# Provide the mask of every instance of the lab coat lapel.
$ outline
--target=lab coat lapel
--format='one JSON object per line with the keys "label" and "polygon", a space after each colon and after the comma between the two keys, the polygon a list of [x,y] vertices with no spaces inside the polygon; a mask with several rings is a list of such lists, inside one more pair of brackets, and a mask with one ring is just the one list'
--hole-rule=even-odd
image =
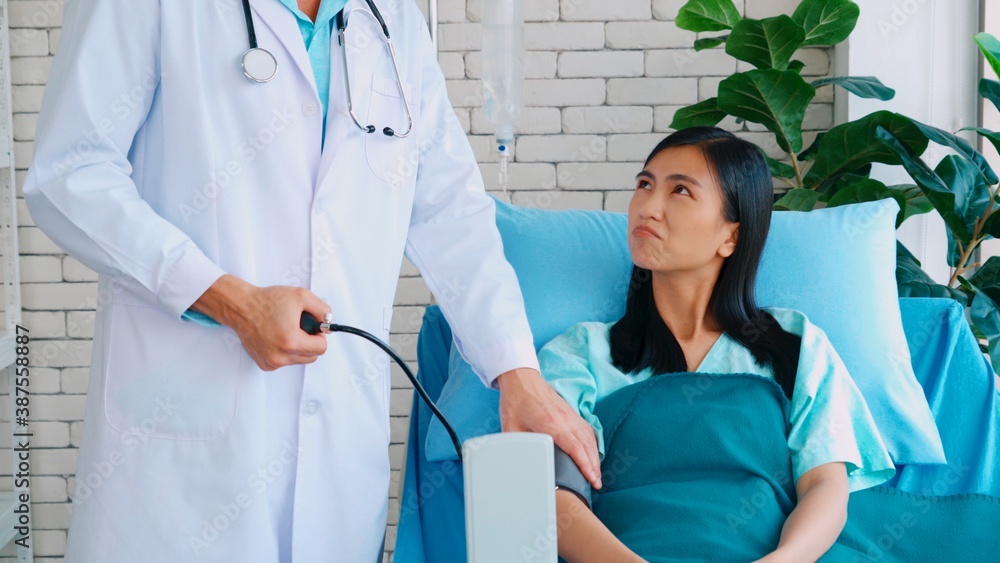
{"label": "lab coat lapel", "polygon": [[[364,126],[369,123],[368,106],[370,101],[373,72],[382,56],[388,57],[385,45],[377,29],[374,18],[359,10],[369,11],[367,5],[363,0],[356,0],[348,3],[344,11],[350,15],[345,33],[345,47],[340,46],[336,37],[336,28],[331,43],[331,66],[328,117],[326,137],[316,186],[322,186],[325,178],[331,167],[339,146],[353,137],[364,143],[366,134],[358,128],[348,111],[342,49],[346,49],[347,61],[350,72],[351,91],[355,114]],[[391,15],[383,12],[387,26],[391,26]]]}
{"label": "lab coat lapel", "polygon": [[[317,91],[313,72],[303,38],[294,14],[278,0],[257,0],[251,3],[252,10],[279,39],[301,72],[303,77],[312,87],[314,94]],[[262,48],[268,49],[273,47],[261,44]],[[315,100],[319,102],[318,92]]]}

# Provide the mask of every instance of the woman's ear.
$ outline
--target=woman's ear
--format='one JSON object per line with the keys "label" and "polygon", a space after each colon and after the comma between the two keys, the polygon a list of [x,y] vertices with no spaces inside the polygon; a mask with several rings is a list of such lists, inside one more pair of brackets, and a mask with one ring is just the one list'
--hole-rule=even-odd
{"label": "woman's ear", "polygon": [[731,230],[729,236],[719,249],[719,253],[722,257],[727,258],[733,254],[737,245],[739,236],[739,223],[733,223],[727,227]]}

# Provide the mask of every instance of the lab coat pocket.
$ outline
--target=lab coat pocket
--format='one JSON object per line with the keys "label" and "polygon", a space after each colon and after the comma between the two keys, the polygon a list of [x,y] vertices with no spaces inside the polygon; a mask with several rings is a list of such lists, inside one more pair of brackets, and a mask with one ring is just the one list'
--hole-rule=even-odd
{"label": "lab coat pocket", "polygon": [[236,414],[238,395],[239,349],[225,339],[225,328],[206,326],[177,319],[158,307],[114,302],[112,306],[104,392],[104,410],[108,423],[120,432],[147,438],[160,438],[180,440],[206,440],[219,438],[227,432]]}
{"label": "lab coat pocket", "polygon": [[[399,134],[404,134],[409,127],[406,108],[395,77],[373,74],[367,124],[375,125],[376,131],[366,135],[366,156],[370,167],[375,176],[396,188],[400,188],[408,184],[410,180],[415,177],[419,156],[414,148],[416,135],[414,130],[405,138],[384,135],[383,128],[389,127]],[[412,87],[405,81],[402,85],[406,95],[406,101],[412,110],[415,102]]]}

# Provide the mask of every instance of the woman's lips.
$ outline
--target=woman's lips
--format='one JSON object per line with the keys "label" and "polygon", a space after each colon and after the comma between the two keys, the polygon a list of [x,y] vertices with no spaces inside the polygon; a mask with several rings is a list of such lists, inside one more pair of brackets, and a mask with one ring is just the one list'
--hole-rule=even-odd
{"label": "woman's lips", "polygon": [[633,231],[633,235],[641,237],[660,238],[658,234],[650,228],[642,226],[637,226]]}

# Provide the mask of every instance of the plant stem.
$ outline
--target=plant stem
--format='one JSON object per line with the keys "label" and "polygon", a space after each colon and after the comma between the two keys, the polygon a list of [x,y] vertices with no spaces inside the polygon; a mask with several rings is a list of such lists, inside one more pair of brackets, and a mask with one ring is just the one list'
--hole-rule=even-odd
{"label": "plant stem", "polygon": [[961,254],[961,258],[950,279],[949,286],[954,287],[959,277],[968,271],[981,265],[981,261],[974,264],[967,264],[976,248],[978,248],[989,236],[983,236],[982,232],[990,218],[1000,210],[995,201],[998,192],[1000,192],[1000,183],[989,188],[990,194],[990,205],[981,218],[975,222],[973,235],[967,248],[963,248],[962,243],[956,240],[956,244]]}
{"label": "plant stem", "polygon": [[804,188],[802,171],[798,160],[798,156],[796,152],[792,151],[789,154],[793,167],[795,171],[795,178],[798,188]]}
{"label": "plant stem", "polygon": [[966,264],[971,260],[972,254],[979,245],[986,240],[986,236],[980,236],[981,225],[977,224],[972,240],[968,246],[964,249],[960,242],[956,241],[956,244],[961,252],[961,258],[950,279],[949,286],[954,287],[956,282],[958,281],[958,277],[963,275],[968,271],[982,264],[979,263],[971,264]]}
{"label": "plant stem", "polygon": [[961,254],[961,256],[959,261],[953,272],[949,282],[949,287],[954,287],[956,282],[958,281],[958,277],[965,273],[967,270],[964,266],[970,258],[971,252],[975,247],[976,245],[971,242],[967,248],[963,249],[961,242],[955,241]]}
{"label": "plant stem", "polygon": [[790,187],[790,188],[795,189],[797,186],[787,178],[780,178],[778,179],[782,181]]}

